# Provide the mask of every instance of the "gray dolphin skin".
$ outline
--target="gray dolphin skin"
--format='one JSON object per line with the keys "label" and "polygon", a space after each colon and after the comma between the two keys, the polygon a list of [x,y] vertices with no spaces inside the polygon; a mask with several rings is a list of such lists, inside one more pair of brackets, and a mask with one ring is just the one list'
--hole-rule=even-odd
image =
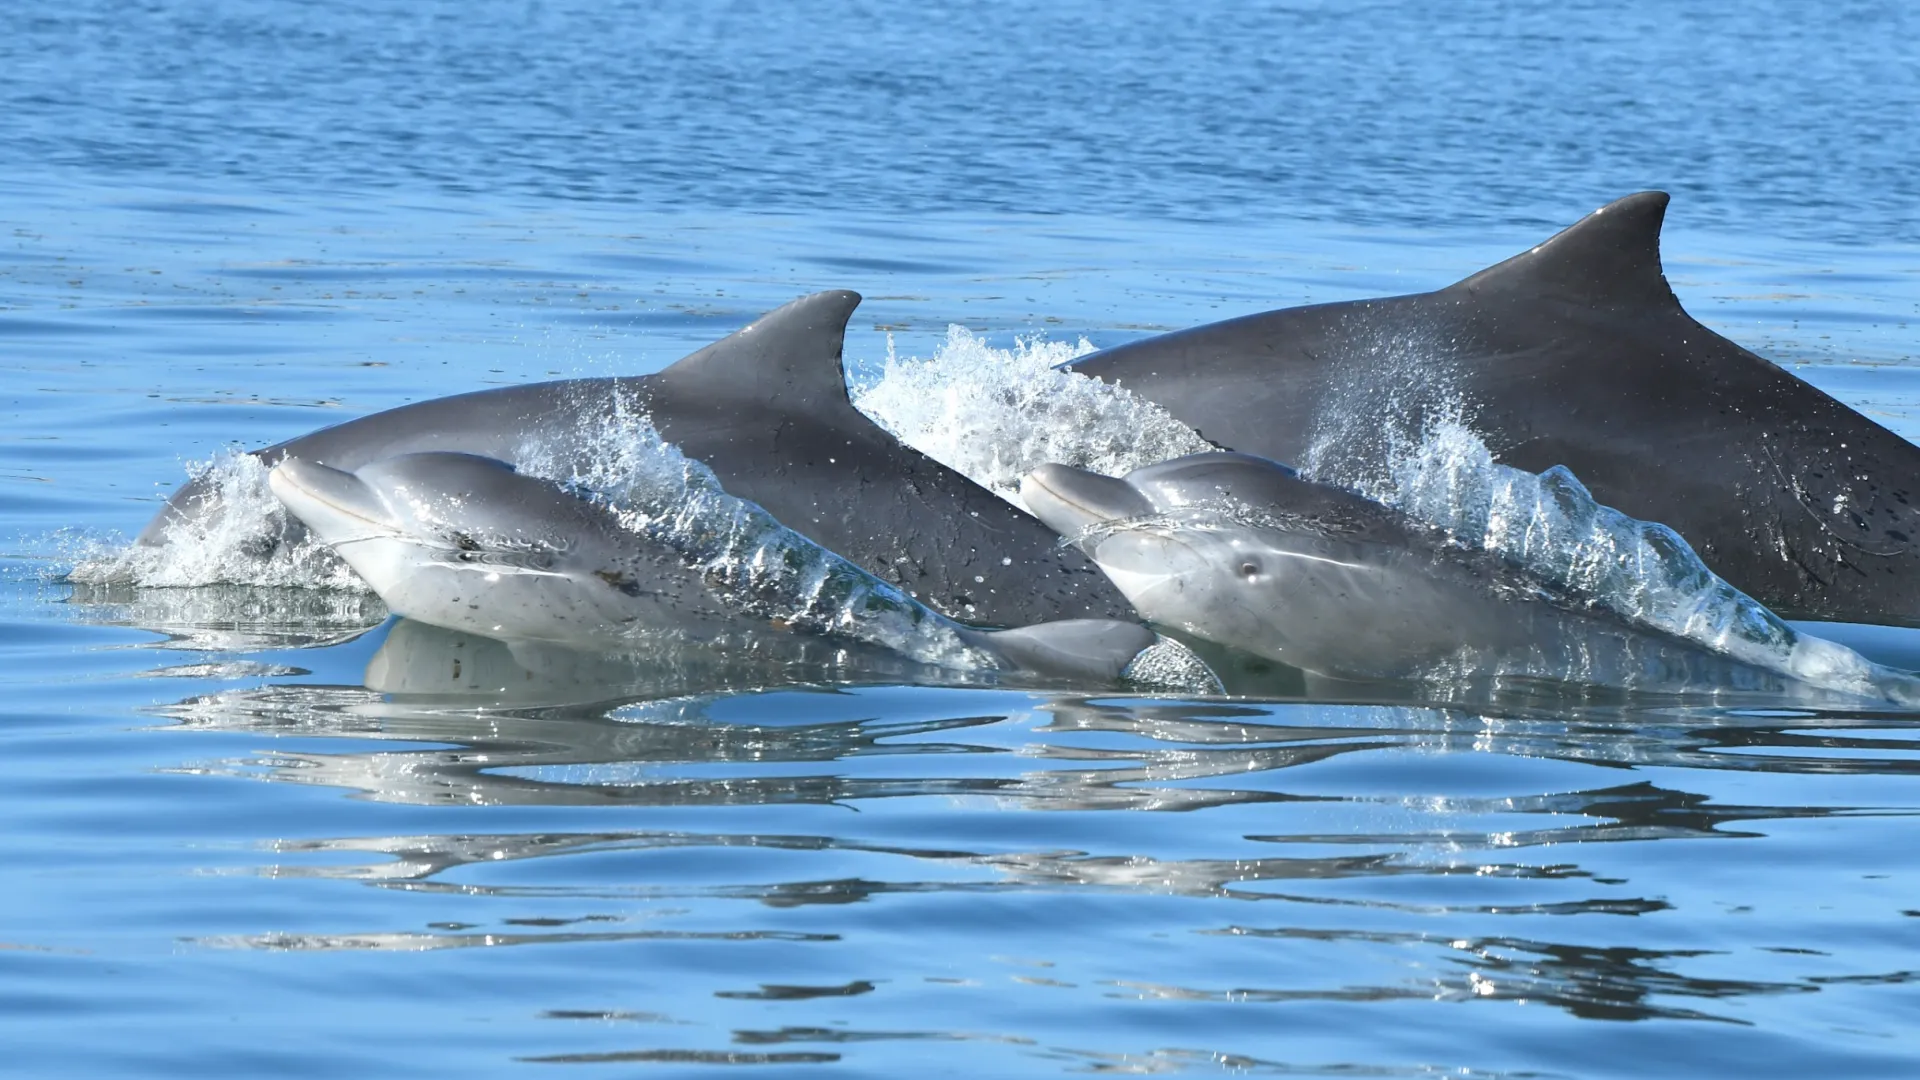
{"label": "gray dolphin skin", "polygon": [[1785,616],[1867,622],[1920,623],[1920,449],[1761,357],[1707,329],[1683,310],[1664,277],[1658,243],[1668,195],[1647,191],[1615,201],[1535,248],[1436,292],[1278,310],[1162,335],[1099,352],[1072,363],[1075,370],[1119,384],[1161,405],[1220,447],[1296,463],[1313,460],[1315,474],[1344,481],[1377,468],[1385,452],[1382,418],[1395,418],[1415,433],[1430,410],[1457,405],[1500,462],[1533,472],[1564,464],[1604,503],[1679,531],[1717,574]]}
{"label": "gray dolphin skin", "polygon": [[690,634],[712,635],[735,621],[732,611],[671,550],[622,540],[627,534],[611,510],[570,495],[551,483],[519,474],[505,462],[469,454],[438,451],[383,457],[351,473],[294,456],[283,457],[268,478],[275,496],[323,542],[334,548],[395,613],[446,628],[501,637],[586,641],[636,625],[682,628]]}
{"label": "gray dolphin skin", "polygon": [[[762,506],[782,523],[884,580],[896,584],[941,613],[975,623],[1013,627],[1061,618],[1132,618],[1125,601],[1083,556],[1060,548],[1049,530],[964,477],[903,445],[851,406],[840,359],[846,324],[861,297],[851,291],[828,291],[801,298],[653,375],[569,380],[485,390],[411,404],[346,422],[255,452],[269,466],[290,455],[349,473],[378,460],[423,451],[463,452],[512,462],[532,436],[565,442],[598,422],[623,395],[642,405],[662,437],[711,468],[727,492]],[[141,535],[141,543],[159,543],[176,519],[211,511],[208,485],[198,481],[182,486]]]}
{"label": "gray dolphin skin", "polygon": [[[777,548],[764,562],[776,567],[770,574],[739,570],[737,582],[671,544],[633,529],[609,507],[580,498],[548,481],[518,473],[506,462],[465,453],[432,451],[384,457],[350,472],[286,455],[268,476],[274,495],[322,541],[334,548],[395,613],[444,628],[508,640],[554,641],[613,647],[636,643],[635,631],[662,631],[719,648],[727,635],[763,634],[773,624],[810,612],[822,633],[843,635],[853,645],[921,645],[932,662],[972,667],[984,652],[989,666],[1067,677],[1117,678],[1157,637],[1137,622],[1079,619],[992,632],[961,626],[852,570],[831,553]],[[785,529],[770,522],[746,543],[781,542]],[[695,529],[689,545],[705,545],[715,529]],[[793,565],[810,554],[814,565]]]}
{"label": "gray dolphin skin", "polygon": [[1466,679],[1513,676],[1562,680],[1638,690],[1724,689],[1778,692],[1791,680],[1561,594],[1531,574],[1490,554],[1453,547],[1443,536],[1382,505],[1339,488],[1306,480],[1279,463],[1245,454],[1215,453],[1175,459],[1116,479],[1057,464],[1044,465],[1023,479],[1021,497],[1043,521],[1087,552],[1150,623],[1333,679]]}

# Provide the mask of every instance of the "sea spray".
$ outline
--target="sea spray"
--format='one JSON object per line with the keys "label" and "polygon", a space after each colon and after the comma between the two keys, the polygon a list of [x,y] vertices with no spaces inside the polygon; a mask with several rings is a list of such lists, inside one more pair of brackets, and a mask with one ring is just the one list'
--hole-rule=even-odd
{"label": "sea spray", "polygon": [[1537,474],[1496,463],[1487,445],[1456,411],[1434,413],[1418,439],[1397,439],[1382,471],[1349,484],[1362,493],[1441,529],[1454,544],[1496,554],[1593,606],[1606,608],[1624,618],[1701,644],[1746,663],[1791,675],[1814,686],[1872,697],[1920,703],[1920,681],[1872,663],[1846,647],[1796,631],[1767,608],[1713,573],[1680,535],[1662,524],[1640,520],[1597,502],[1570,470],[1557,466]]}
{"label": "sea spray", "polygon": [[[1497,464],[1456,406],[1428,406],[1418,432],[1375,417],[1374,435],[1390,444],[1384,460],[1363,468],[1323,439],[1301,464],[1306,475],[1353,489],[1444,529],[1455,544],[1497,552],[1599,607],[1823,687],[1904,700],[1912,681],[1836,644],[1795,632],[1762,606],[1714,576],[1674,532],[1598,505],[1564,468],[1537,475]],[[1161,409],[1124,389],[1056,366],[1091,351],[1091,346],[1021,338],[1010,351],[994,348],[956,326],[931,359],[902,359],[891,350],[881,373],[855,390],[855,402],[886,429],[1016,504],[1019,478],[1042,462],[1059,461],[1110,475],[1213,447]],[[867,637],[915,656],[947,656],[955,641],[920,605],[721,490],[712,473],[666,444],[635,410],[616,402],[612,423],[588,435],[591,453],[567,447],[581,437],[570,431],[531,446],[522,470],[576,486],[624,508],[638,533],[674,545],[753,610],[809,628]],[[266,487],[267,468],[254,456],[231,449],[193,469],[209,479],[212,508],[171,526],[160,545],[82,551],[69,578],[77,583],[171,586],[222,584],[363,589],[334,553],[288,527],[285,511]]]}
{"label": "sea spray", "polygon": [[269,468],[254,455],[230,447],[208,460],[189,463],[189,483],[204,487],[199,497],[166,527],[158,543],[96,548],[79,552],[67,579],[77,584],[158,587],[190,587],[214,584],[364,590],[364,584],[330,548],[316,541],[303,529],[290,526],[288,513],[267,487]]}
{"label": "sea spray", "polygon": [[[1320,423],[1301,468],[1304,476],[1349,488],[1441,529],[1455,545],[1496,553],[1594,607],[1820,687],[1876,698],[1920,701],[1920,683],[1834,643],[1795,631],[1760,604],[1712,573],[1677,532],[1598,504],[1571,471],[1557,467],[1539,475],[1499,464],[1466,420],[1464,404],[1449,392],[1451,342],[1386,341],[1359,369],[1403,380],[1389,389],[1393,410],[1347,410]],[[1092,350],[1084,339],[1072,346],[1024,337],[1011,350],[994,348],[957,325],[929,359],[900,359],[891,346],[880,376],[855,389],[855,404],[902,440],[1015,503],[1020,476],[1050,460],[1115,477],[1170,458],[1216,449],[1164,410],[1121,387],[1057,367]]]}
{"label": "sea spray", "polygon": [[640,543],[660,544],[676,552],[724,601],[742,611],[801,630],[833,634],[884,647],[923,662],[951,667],[993,667],[993,662],[964,641],[954,623],[899,590],[778,522],[760,506],[727,493],[711,470],[663,439],[640,405],[616,395],[597,418],[589,410],[577,431],[529,438],[518,455],[520,471],[562,484],[579,496],[608,507]]}
{"label": "sea spray", "polygon": [[1094,351],[1084,338],[1071,345],[1034,336],[1017,338],[1012,349],[994,348],[964,328],[955,324],[930,359],[901,359],[890,342],[881,372],[851,389],[854,404],[896,437],[1024,510],[1017,495],[1021,478],[1040,465],[1055,461],[1113,477],[1171,458],[1216,449],[1159,406],[1102,381],[1058,366]]}
{"label": "sea spray", "polygon": [[[709,468],[664,440],[639,404],[616,398],[602,416],[563,443],[533,439],[520,451],[521,471],[561,483],[580,496],[607,506],[640,542],[660,544],[677,552],[727,603],[779,624],[878,645],[924,663],[954,668],[993,668],[998,663],[966,640],[957,623],[782,524],[755,503],[729,495]],[[1164,640],[1135,658],[1122,677],[1132,682],[1201,692],[1218,688],[1212,674],[1178,643]]]}

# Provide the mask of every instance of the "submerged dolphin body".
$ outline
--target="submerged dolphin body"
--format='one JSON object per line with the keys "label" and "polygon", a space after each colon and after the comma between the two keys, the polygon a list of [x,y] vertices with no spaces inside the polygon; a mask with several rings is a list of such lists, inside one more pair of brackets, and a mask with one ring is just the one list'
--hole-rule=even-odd
{"label": "submerged dolphin body", "polygon": [[441,627],[499,638],[617,646],[648,630],[723,646],[729,635],[763,634],[773,622],[837,636],[857,647],[899,650],[923,662],[952,667],[993,666],[1061,676],[1115,678],[1157,637],[1135,621],[1069,620],[1001,631],[983,631],[959,625],[803,540],[771,519],[731,500],[689,528],[648,529],[609,506],[581,498],[550,482],[520,474],[504,461],[438,450],[379,459],[351,472],[285,455],[269,476],[273,492],[320,540],[333,547],[396,613]]}
{"label": "submerged dolphin body", "polygon": [[[1060,548],[1049,530],[964,477],[900,443],[851,406],[840,361],[846,324],[861,297],[847,290],[802,297],[654,375],[557,381],[473,392],[403,406],[333,426],[255,452],[270,467],[288,454],[350,472],[384,458],[422,451],[454,451],[515,462],[532,439],[569,446],[583,459],[596,452],[582,434],[601,426],[616,400],[635,402],[663,438],[710,468],[728,493],[762,506],[780,522],[940,611],[971,622],[1009,626],[1069,617],[1130,618],[1125,601],[1082,556]],[[220,511],[204,478],[181,487],[141,535],[141,543],[159,544],[180,519]]]}
{"label": "submerged dolphin body", "polygon": [[1153,337],[1083,357],[1072,368],[1121,385],[1159,404],[1220,447],[1313,466],[1314,474],[1353,484],[1382,473],[1393,422],[1415,437],[1434,414],[1455,409],[1488,444],[1496,460],[1534,473],[1566,465],[1607,505],[1678,530],[1717,574],[1784,615],[1852,621],[1920,621],[1920,449],[1775,365],[1704,327],[1683,310],[1663,275],[1658,238],[1669,196],[1647,191],[1615,201],[1535,248],[1436,292],[1277,310]]}
{"label": "submerged dolphin body", "polygon": [[1640,690],[1731,689],[1778,692],[1791,680],[1655,628],[1633,624],[1610,609],[1573,596],[1495,555],[1451,546],[1441,533],[1349,491],[1303,479],[1285,466],[1249,455],[1220,453],[1189,456],[1111,478],[1053,463],[1037,469],[1022,483],[1021,497],[1042,520],[1087,552],[1150,623],[1335,679],[1532,677]]}

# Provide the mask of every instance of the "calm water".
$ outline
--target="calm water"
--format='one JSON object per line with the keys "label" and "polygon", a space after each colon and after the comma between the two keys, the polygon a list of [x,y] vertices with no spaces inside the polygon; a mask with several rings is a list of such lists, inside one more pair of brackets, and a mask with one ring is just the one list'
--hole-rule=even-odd
{"label": "calm water", "polygon": [[[1029,332],[1104,344],[1265,307],[1436,287],[1527,246],[1609,198],[1646,186],[1671,189],[1668,275],[1696,315],[1911,437],[1920,437],[1920,9],[1906,3],[1586,4],[947,4],[939,13],[882,4],[25,3],[0,11],[0,942],[0,1045],[22,1075],[710,1075],[717,1064],[814,1077],[1166,1072],[1354,1076],[1911,1076],[1920,1071],[1920,724],[1910,715],[1719,708],[1692,702],[1480,710],[888,686],[766,687],[687,661],[635,673],[394,624],[361,595],[215,588],[77,595],[57,574],[90,545],[138,529],[192,461],[424,396],[558,375],[651,371],[803,291],[848,286],[866,293],[847,346],[857,362],[931,353],[954,322],[1003,345]],[[1854,630],[1848,638],[1879,657],[1920,667],[1912,633]],[[467,691],[497,675],[513,695]]]}

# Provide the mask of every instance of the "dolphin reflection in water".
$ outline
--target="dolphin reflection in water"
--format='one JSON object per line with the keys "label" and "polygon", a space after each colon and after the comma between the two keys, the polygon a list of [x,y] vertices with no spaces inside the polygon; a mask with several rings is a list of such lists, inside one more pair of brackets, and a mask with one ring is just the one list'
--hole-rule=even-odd
{"label": "dolphin reflection in water", "polygon": [[[1665,1015],[1697,957],[1556,942],[1546,915],[1657,913],[1670,902],[1624,882],[1600,891],[1591,882],[1618,855],[1615,843],[1757,836],[1766,821],[1869,812],[1842,807],[1746,805],[1728,798],[1712,771],[1893,775],[1913,770],[1887,743],[1884,717],[1799,710],[1790,718],[1669,704],[1644,711],[1609,709],[1602,724],[1555,706],[1504,713],[1392,705],[1153,700],[1068,694],[924,690],[910,715],[858,687],[772,689],[739,710],[744,680],[725,693],[699,693],[705,660],[689,649],[676,677],[546,643],[516,647],[403,620],[389,627],[362,686],[268,685],[189,699],[165,712],[185,729],[292,736],[258,757],[203,764],[194,772],[333,786],[390,802],[436,806],[726,808],[725,816],[614,817],[582,827],[500,831],[435,817],[453,831],[287,837],[263,854],[260,872],[278,879],[320,878],[417,892],[499,897],[510,914],[524,917],[529,884],[564,917],[473,926],[380,925],[202,940],[248,949],[413,950],[684,938],[695,931],[657,918],[656,904],[742,914],[731,940],[764,933],[763,909],[985,894],[1193,897],[1271,902],[1230,905],[1222,934],[1381,937],[1380,919],[1414,919],[1391,940],[1513,981],[1513,995],[1630,1015]],[[1504,757],[1508,784],[1434,799],[1430,773],[1406,788],[1382,789],[1381,770],[1454,769],[1452,752]],[[1191,851],[1170,851],[1146,819],[1087,817],[1109,811],[1160,813],[1204,810],[1235,825]],[[977,812],[1027,813],[1021,832],[980,839]],[[848,813],[888,805],[950,834],[902,833],[898,816]],[[1315,990],[1282,982],[1235,992],[1292,1001]],[[1492,922],[1469,932],[1423,925],[1444,913]],[[1750,991],[1709,979],[1702,1000]],[[1292,900],[1318,915],[1296,931]],[[1657,784],[1623,767],[1662,765]],[[1408,992],[1398,968],[1380,994]]]}

